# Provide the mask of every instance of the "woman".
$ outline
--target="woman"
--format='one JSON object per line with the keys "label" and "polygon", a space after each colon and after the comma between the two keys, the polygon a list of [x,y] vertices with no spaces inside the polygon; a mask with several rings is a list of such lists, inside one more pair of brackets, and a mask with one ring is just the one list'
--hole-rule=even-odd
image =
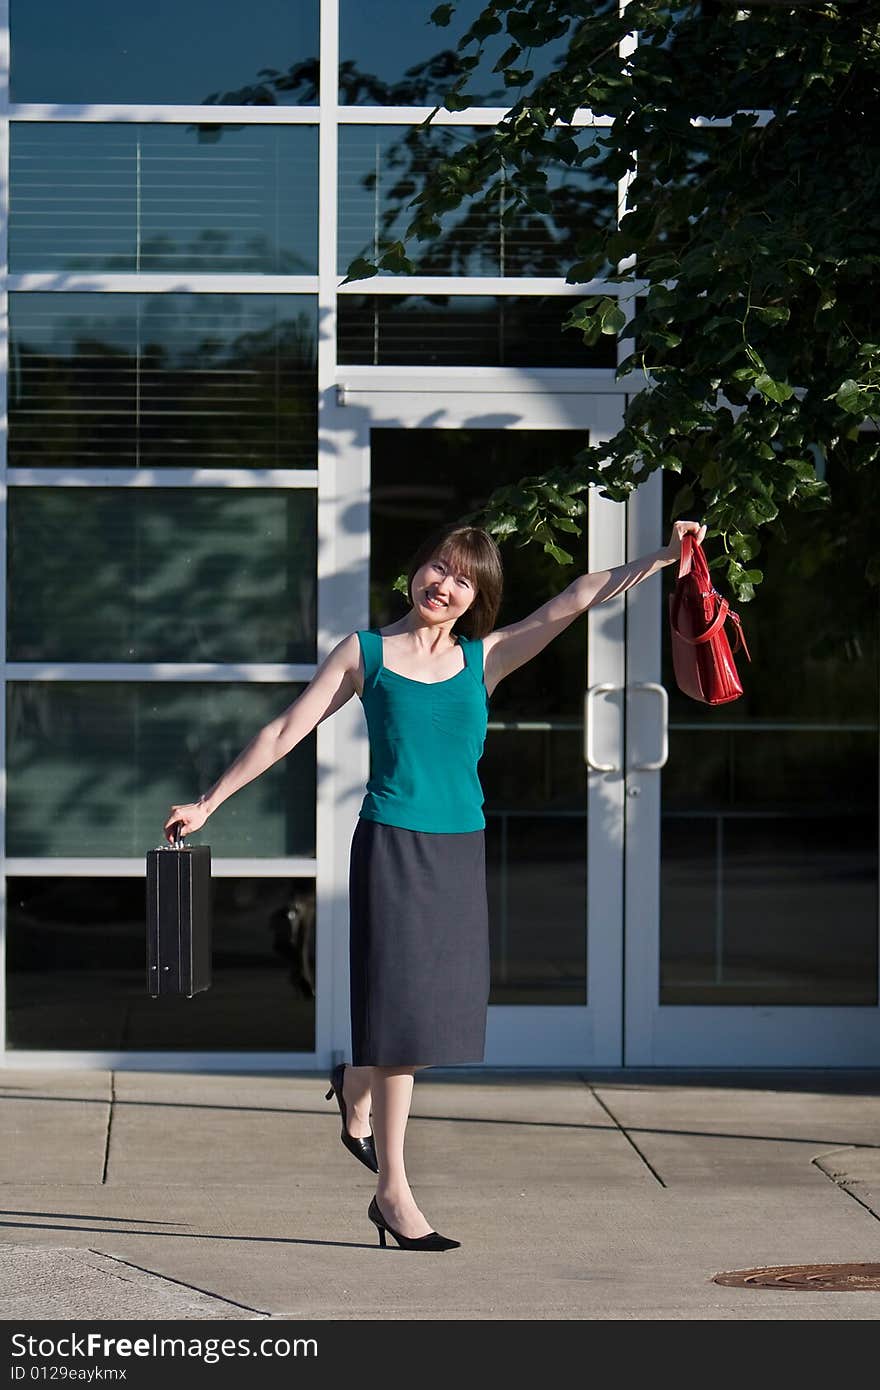
{"label": "woman", "polygon": [[494,630],[503,585],[498,547],[485,530],[449,525],[430,536],[413,558],[409,571],[410,610],[385,628],[351,633],[329,653],[298,700],[260,731],[209,791],[193,804],[172,806],[164,828],[166,838],[195,833],[222,802],[282,758],[356,693],[364,703],[373,769],[350,846],[350,961],[352,1064],[334,1067],[327,1099],[336,1094],[342,1119],[342,1141],[379,1179],[368,1213],[384,1246],[387,1230],[403,1249],[447,1250],[460,1244],[433,1231],[413,1197],[404,1166],[404,1140],[416,1069],[482,1061],[489,987],[483,800],[477,769],[486,731],[488,699],[500,681],[533,658],[580,615],[679,560],[683,535],[691,531],[701,543],[707,528],[696,521],[678,521],[666,548],[617,568],[584,575],[520,622]]}

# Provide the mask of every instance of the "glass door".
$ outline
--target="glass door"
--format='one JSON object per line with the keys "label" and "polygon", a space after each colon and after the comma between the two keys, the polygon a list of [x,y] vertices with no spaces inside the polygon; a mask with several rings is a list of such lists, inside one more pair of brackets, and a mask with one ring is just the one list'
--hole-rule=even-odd
{"label": "glass door", "polygon": [[[675,579],[672,566],[663,572],[663,585],[641,585],[629,595],[626,790],[626,1065],[874,1066],[880,1044],[878,969],[878,590],[864,578],[880,499],[877,479],[868,471],[828,476],[834,507],[785,519],[786,538],[768,538],[754,562],[765,575],[752,603],[738,605],[753,661],[737,658],[745,695],[714,709],[681,696],[672,676],[666,598]],[[630,499],[629,554],[634,555],[661,543],[678,479],[654,477]],[[707,542],[710,559],[720,542]]]}
{"label": "glass door", "polygon": [[[619,1065],[621,1055],[622,761],[623,603],[617,599],[574,624],[532,662],[500,683],[491,699],[486,749],[479,768],[485,801],[492,972],[486,1065]],[[432,427],[423,427],[427,412],[400,399],[372,409],[369,429],[370,485],[369,622],[379,627],[403,615],[407,604],[391,585],[424,535],[439,524],[477,510],[495,488],[546,468],[548,458],[567,461],[591,438],[618,428],[621,397],[582,395],[577,404],[534,396],[530,410],[518,410],[516,428],[503,421],[484,408],[475,426],[474,396],[462,402],[430,396]],[[625,509],[592,496],[572,565],[564,569],[537,547],[504,546],[505,591],[499,626],[521,619],[587,569],[623,563]],[[585,706],[589,713],[590,756],[611,772],[588,773],[585,758]]]}

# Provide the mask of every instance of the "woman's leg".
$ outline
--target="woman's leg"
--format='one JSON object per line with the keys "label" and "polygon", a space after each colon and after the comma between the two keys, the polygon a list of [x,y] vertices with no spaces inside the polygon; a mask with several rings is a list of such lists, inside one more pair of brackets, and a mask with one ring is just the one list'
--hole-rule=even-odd
{"label": "woman's leg", "polygon": [[382,1214],[391,1225],[404,1236],[414,1238],[426,1235],[433,1229],[418,1208],[409,1185],[404,1165],[404,1140],[412,1097],[414,1072],[422,1068],[412,1066],[385,1067],[373,1066],[372,1072],[373,1131],[379,1168],[376,1198]]}
{"label": "woman's leg", "polygon": [[371,1077],[372,1069],[369,1065],[356,1067],[346,1064],[343,1074],[343,1097],[346,1107],[348,1132],[354,1138],[367,1138],[371,1132],[370,1116],[371,1106]]}

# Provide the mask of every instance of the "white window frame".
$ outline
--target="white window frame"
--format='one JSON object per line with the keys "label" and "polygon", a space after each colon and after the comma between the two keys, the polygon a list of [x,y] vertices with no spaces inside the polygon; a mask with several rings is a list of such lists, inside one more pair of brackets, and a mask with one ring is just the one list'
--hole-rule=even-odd
{"label": "white window frame", "polygon": [[[335,432],[349,416],[337,414],[349,389],[443,390],[465,385],[491,395],[532,390],[565,394],[590,388],[615,393],[642,385],[641,378],[616,383],[613,368],[586,372],[539,368],[524,375],[508,369],[338,368],[336,358],[336,294],[558,295],[575,297],[600,293],[622,297],[631,317],[633,288],[597,280],[577,286],[548,277],[380,277],[343,287],[336,267],[338,132],[345,125],[412,125],[422,123],[433,108],[346,106],[338,101],[339,0],[320,0],[321,88],[318,105],[281,107],[144,104],[9,104],[9,2],[0,0],[0,68],[7,76],[0,89],[0,321],[8,323],[8,292],[155,292],[310,294],[318,300],[318,469],[309,470],[178,469],[160,470],[106,469],[8,469],[7,464],[7,337],[0,333],[0,484],[4,489],[31,486],[311,488],[317,493],[317,648],[319,659],[350,630],[368,622],[364,537],[369,532],[369,496],[363,480],[340,463]],[[198,274],[6,273],[10,122],[204,122],[207,113],[218,124],[316,125],[319,133],[318,273],[315,277]],[[317,895],[317,979],[314,1053],[7,1051],[5,1043],[5,874],[139,876],[143,863],[130,858],[17,858],[5,860],[0,878],[0,1066],[57,1067],[100,1066],[171,1068],[196,1065],[206,1071],[325,1066],[340,1053],[341,983],[348,977],[338,903],[345,890],[336,832],[359,790],[346,771],[361,755],[349,721],[337,718],[320,724],[317,731],[318,790],[315,858],[220,858],[213,863],[216,876],[314,876]],[[316,665],[234,664],[10,663],[3,660],[0,708],[0,830],[5,829],[5,699],[7,682],[20,679],[308,681]],[[456,112],[438,111],[433,122],[441,126],[491,127],[504,117],[507,108],[486,106]],[[580,110],[572,119],[575,126],[608,126],[611,119]],[[7,538],[5,512],[0,532],[0,566],[5,587]],[[0,608],[0,653],[5,654],[5,593]],[[618,211],[626,210],[627,178],[618,187]],[[618,345],[618,360],[632,348],[626,339]]]}

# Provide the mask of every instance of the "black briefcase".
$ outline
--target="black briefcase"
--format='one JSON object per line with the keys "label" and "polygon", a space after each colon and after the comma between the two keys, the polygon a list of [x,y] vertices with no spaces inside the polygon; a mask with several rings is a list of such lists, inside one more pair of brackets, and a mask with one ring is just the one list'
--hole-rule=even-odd
{"label": "black briefcase", "polygon": [[184,995],[191,998],[195,993],[208,989],[211,983],[211,942],[212,932],[210,847],[203,845],[188,847],[178,840],[175,844],[148,851],[146,856],[147,988],[151,996]]}

